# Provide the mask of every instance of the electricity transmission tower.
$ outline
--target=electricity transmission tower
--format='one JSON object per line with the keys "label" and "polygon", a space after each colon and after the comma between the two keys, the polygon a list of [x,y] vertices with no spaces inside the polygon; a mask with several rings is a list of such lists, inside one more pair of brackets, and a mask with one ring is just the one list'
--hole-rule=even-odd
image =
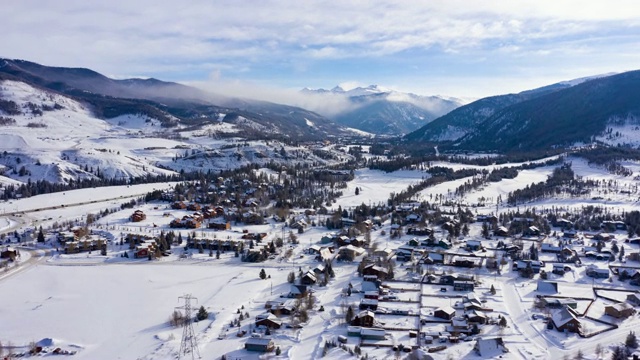
{"label": "electricity transmission tower", "polygon": [[193,329],[192,320],[193,316],[192,315],[193,309],[190,301],[195,300],[197,303],[197,299],[190,294],[186,294],[179,297],[179,301],[184,301],[184,305],[176,308],[184,311],[183,333],[181,343],[178,359],[183,358],[183,355],[191,354],[191,359],[201,358],[199,351],[195,334]]}

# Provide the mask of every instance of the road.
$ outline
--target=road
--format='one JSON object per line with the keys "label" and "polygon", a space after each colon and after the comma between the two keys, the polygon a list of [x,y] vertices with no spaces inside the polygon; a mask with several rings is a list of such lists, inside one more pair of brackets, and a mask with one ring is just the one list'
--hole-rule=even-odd
{"label": "road", "polygon": [[26,271],[32,267],[37,265],[43,263],[52,256],[53,252],[51,249],[36,250],[32,249],[28,249],[23,247],[19,247],[18,250],[22,253],[26,252],[30,254],[29,259],[23,262],[20,262],[18,266],[0,274],[0,281],[4,280]]}

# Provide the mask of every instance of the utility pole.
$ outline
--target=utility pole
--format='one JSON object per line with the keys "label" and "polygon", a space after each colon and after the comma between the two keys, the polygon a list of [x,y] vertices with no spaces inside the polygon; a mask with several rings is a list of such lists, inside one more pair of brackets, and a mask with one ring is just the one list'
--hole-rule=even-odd
{"label": "utility pole", "polygon": [[197,299],[190,294],[186,294],[178,298],[184,301],[184,305],[180,307],[176,307],[176,309],[180,309],[184,311],[184,315],[183,332],[180,349],[177,359],[181,359],[183,355],[191,354],[191,359],[201,358],[198,347],[197,342],[192,323],[193,311],[191,301],[195,300],[197,303]]}

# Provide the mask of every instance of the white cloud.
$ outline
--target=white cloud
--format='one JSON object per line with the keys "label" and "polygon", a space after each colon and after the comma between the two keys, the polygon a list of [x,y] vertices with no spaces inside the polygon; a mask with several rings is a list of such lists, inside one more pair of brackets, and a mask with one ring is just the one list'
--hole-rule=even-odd
{"label": "white cloud", "polygon": [[[560,49],[567,61],[552,65],[569,66],[576,60],[567,58],[603,52],[604,45],[608,51],[628,55],[609,59],[609,72],[638,60],[634,39],[640,32],[640,6],[633,0],[588,1],[566,0],[545,1],[533,0],[499,0],[493,1],[439,0],[412,2],[401,0],[374,2],[364,0],[311,2],[276,0],[254,1],[221,1],[197,0],[186,2],[162,0],[117,1],[68,0],[45,2],[37,0],[9,0],[0,13],[3,34],[0,38],[0,56],[26,59],[50,65],[89,67],[106,74],[174,74],[172,78],[201,78],[216,68],[240,78],[271,78],[274,83],[285,77],[307,77],[307,81],[318,80],[313,73],[316,64],[331,66],[330,61],[336,61],[335,70],[339,74],[346,61],[352,61],[351,67],[366,68],[373,59],[395,63],[398,55],[406,69],[394,68],[398,75],[411,78],[407,69],[420,68],[422,59],[434,59],[439,56],[448,61],[453,57],[487,59],[487,67],[497,55],[509,58],[546,55],[550,62]],[[540,72],[552,64],[527,62],[516,66],[535,68]],[[440,66],[452,76],[463,71],[445,63]],[[349,74],[336,75],[336,83],[354,77]],[[375,73],[365,83],[375,82]],[[622,33],[630,34],[629,38],[619,37]]]}

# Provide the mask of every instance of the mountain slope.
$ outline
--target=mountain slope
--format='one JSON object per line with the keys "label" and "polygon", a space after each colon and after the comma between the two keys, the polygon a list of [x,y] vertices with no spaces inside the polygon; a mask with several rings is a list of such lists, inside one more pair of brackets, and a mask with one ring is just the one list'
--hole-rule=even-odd
{"label": "mountain slope", "polygon": [[515,94],[510,94],[494,96],[481,99],[460,107],[441,117],[436,119],[423,127],[405,136],[410,141],[432,142],[453,141],[457,141],[481,127],[485,126],[484,122],[501,111],[513,105],[575,86],[592,80],[609,76],[612,74],[604,74],[561,82],[534,89],[525,91]]}
{"label": "mountain slope", "polygon": [[114,80],[89,69],[77,68],[50,67],[22,60],[0,59],[0,79],[20,81],[68,95],[81,102],[90,104],[94,114],[100,118],[107,119],[129,114],[139,114],[160,120],[163,126],[172,127],[182,124],[186,126],[202,127],[217,121],[234,121],[241,117],[244,121],[234,123],[249,136],[285,138],[304,140],[313,140],[354,134],[330,120],[310,111],[290,106],[250,100],[235,99],[207,93],[201,90],[180,84],[152,79],[136,79]]}
{"label": "mountain slope", "polygon": [[460,140],[460,147],[469,149],[496,150],[502,151],[540,149],[556,146],[568,146],[582,142],[589,142],[595,137],[603,133],[611,122],[621,118],[634,118],[640,115],[640,71],[633,71],[592,80],[503,108],[482,122],[480,126]]}
{"label": "mountain slope", "polygon": [[450,111],[461,105],[460,101],[453,99],[446,99],[435,96],[421,96],[389,90],[375,85],[364,88],[360,87],[349,90],[345,90],[338,86],[330,90],[320,89],[316,90],[302,89],[302,93],[326,96],[340,96],[345,98],[351,106],[347,106],[344,110],[332,115],[331,118],[342,125],[377,134],[397,135],[414,131],[437,117]]}

